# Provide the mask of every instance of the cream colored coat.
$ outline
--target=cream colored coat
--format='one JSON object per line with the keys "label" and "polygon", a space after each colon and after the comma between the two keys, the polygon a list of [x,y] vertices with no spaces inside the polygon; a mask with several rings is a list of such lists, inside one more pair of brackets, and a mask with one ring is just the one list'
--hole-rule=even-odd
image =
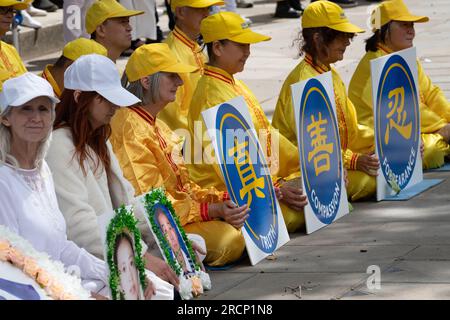
{"label": "cream colored coat", "polygon": [[53,176],[59,206],[66,220],[68,238],[98,257],[103,258],[104,254],[97,217],[108,212],[112,212],[113,208],[117,208],[123,204],[128,205],[132,203],[135,207],[135,215],[140,221],[139,225],[143,238],[153,253],[157,248],[150,230],[145,222],[143,214],[144,210],[142,205],[134,198],[134,190],[130,183],[124,178],[119,164],[108,140],[107,144],[111,159],[111,171],[109,175],[102,169],[95,171],[95,164],[91,159],[85,160],[86,174],[84,174],[74,153],[75,149],[69,129],[62,128],[54,131],[52,141],[46,159]]}

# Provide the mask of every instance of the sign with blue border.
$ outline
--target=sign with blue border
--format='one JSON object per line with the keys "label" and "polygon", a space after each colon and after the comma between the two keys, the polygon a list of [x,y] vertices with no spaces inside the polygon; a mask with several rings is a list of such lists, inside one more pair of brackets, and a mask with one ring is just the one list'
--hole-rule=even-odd
{"label": "sign with blue border", "polygon": [[377,155],[380,160],[380,167],[377,178],[377,200],[379,201],[396,194],[415,185],[423,180],[422,167],[422,160],[420,154],[420,119],[416,52],[415,48],[410,48],[371,61],[372,95],[374,110],[374,129]]}
{"label": "sign with blue border", "polygon": [[308,234],[328,225],[349,212],[345,185],[343,175],[343,166],[337,118],[336,117],[334,95],[331,73],[327,72],[316,77],[292,85],[291,89],[296,122],[297,136],[298,140],[300,164],[302,175],[303,188],[308,198],[308,204],[305,208],[306,229]]}
{"label": "sign with blue border", "polygon": [[269,168],[257,136],[245,101],[241,96],[202,112],[205,123],[208,129],[218,163],[231,199],[237,206],[248,205],[250,209],[249,217],[246,221],[242,230],[245,238],[247,249],[252,265],[256,264],[265,257],[271,254],[290,239],[288,234],[274,190]]}

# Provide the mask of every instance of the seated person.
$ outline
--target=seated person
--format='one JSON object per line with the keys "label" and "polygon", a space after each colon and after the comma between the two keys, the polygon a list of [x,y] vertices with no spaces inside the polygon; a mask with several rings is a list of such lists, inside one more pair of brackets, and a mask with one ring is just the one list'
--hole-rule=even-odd
{"label": "seated person", "polygon": [[[124,177],[110,144],[108,138],[111,131],[109,123],[116,110],[121,106],[132,105],[141,101],[121,86],[118,70],[110,59],[102,55],[90,54],[79,58],[66,70],[64,78],[65,88],[62,94],[60,103],[57,107],[52,140],[46,159],[53,174],[58,202],[67,224],[69,238],[92,254],[100,258],[105,256],[97,218],[103,214],[111,212],[122,205],[133,205],[136,217],[139,221],[139,228],[145,243],[152,249],[158,250],[144,217],[145,211],[141,203],[134,198],[134,190]],[[156,288],[157,296],[172,299],[174,294],[172,285],[163,280],[170,281],[173,285],[178,286],[178,278],[163,260],[146,252],[144,256],[147,268],[154,273],[152,280]]]}
{"label": "seated person", "polygon": [[238,226],[242,226],[248,211],[246,207],[234,208],[226,192],[220,192],[213,188],[201,188],[190,179],[181,157],[174,158],[180,151],[180,138],[174,134],[165,123],[155,118],[159,112],[170,102],[175,100],[177,89],[182,83],[179,73],[188,73],[196,70],[196,68],[179,62],[166,44],[151,44],[139,47],[131,56],[126,66],[123,82],[127,84],[127,89],[143,101],[140,105],[122,109],[116,114],[111,123],[112,129],[111,142],[125,176],[133,184],[137,196],[146,193],[157,187],[164,187],[183,228],[188,232],[201,235],[205,239],[207,251],[205,262],[214,266],[224,265],[238,259],[244,251],[245,244],[240,231],[234,228],[232,224],[215,219],[226,217]]}
{"label": "seated person", "polygon": [[[282,196],[280,206],[288,231],[293,232],[303,228],[305,224],[303,208],[306,204],[306,197],[294,183],[290,185],[284,182],[290,180],[299,179],[300,173],[298,152],[295,146],[277,131],[272,128],[262,108],[254,95],[244,83],[234,78],[235,73],[243,71],[246,61],[250,54],[250,44],[271,40],[270,37],[252,31],[245,22],[238,14],[231,12],[221,12],[209,16],[202,20],[200,30],[208,50],[209,62],[205,66],[204,73],[197,84],[188,113],[188,127],[194,142],[191,149],[195,152],[193,160],[188,164],[189,174],[195,182],[204,187],[214,187],[220,190],[227,190],[216,160],[206,150],[211,150],[211,141],[208,137],[201,113],[205,110],[239,96],[243,96],[248,106],[249,112],[256,131],[259,135],[260,145],[265,146],[264,151],[275,186],[279,188]],[[202,143],[202,148],[193,148],[197,141]],[[202,130],[195,130],[196,123],[200,123]],[[199,164],[198,159],[202,160]]]}
{"label": "seated person", "polygon": [[316,1],[307,6],[302,17],[302,45],[300,54],[305,55],[304,59],[293,69],[283,84],[271,124],[276,128],[293,143],[297,145],[297,134],[290,86],[295,83],[312,78],[326,72],[331,71],[335,96],[336,114],[338,121],[339,133],[344,165],[348,172],[347,194],[351,201],[361,200],[373,197],[376,191],[376,178],[379,162],[374,153],[374,137],[372,128],[358,124],[355,110],[353,104],[347,96],[345,86],[337,71],[330,65],[343,59],[345,48],[350,45],[350,41],[356,33],[364,31],[348,21],[343,11],[337,4],[326,1]]}
{"label": "seated person", "polygon": [[[398,51],[412,47],[415,34],[414,23],[421,23],[429,21],[428,17],[412,15],[402,0],[390,0],[382,2],[374,11],[372,17],[374,34],[366,42],[366,53],[359,63],[351,80],[349,88],[349,97],[355,105],[359,123],[373,128],[372,87],[370,65],[370,60]],[[425,73],[421,63],[417,60],[418,76],[418,82],[420,102],[421,134],[423,146],[423,168],[428,169],[442,167],[450,153],[450,103],[440,88],[433,84],[431,80]],[[377,21],[382,22],[377,25]]]}

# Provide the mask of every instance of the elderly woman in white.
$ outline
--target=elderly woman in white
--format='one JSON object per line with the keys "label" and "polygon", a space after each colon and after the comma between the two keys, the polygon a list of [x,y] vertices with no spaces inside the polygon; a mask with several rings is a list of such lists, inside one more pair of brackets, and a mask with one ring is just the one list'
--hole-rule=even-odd
{"label": "elderly woman in white", "polygon": [[[109,123],[116,110],[120,107],[133,105],[141,101],[121,86],[119,73],[114,63],[109,58],[91,53],[78,59],[66,70],[64,77],[65,88],[61,96],[61,102],[57,107],[52,141],[46,159],[53,174],[58,202],[67,224],[69,238],[95,256],[102,258],[104,253],[102,242],[102,230],[98,221],[104,214],[108,214],[123,204],[133,205],[136,218],[140,221],[139,228],[148,249],[144,256],[147,268],[160,278],[152,279],[157,288],[170,286],[171,290],[168,299],[172,298],[174,293],[171,284],[178,288],[179,280],[176,274],[160,256],[159,250],[144,217],[145,211],[141,202],[134,197],[135,193],[134,188],[124,177],[117,159],[108,140],[111,131]],[[195,249],[201,252],[206,251],[203,238],[195,235],[190,235],[196,242],[192,243]]]}
{"label": "elderly woman in white", "polygon": [[86,286],[87,282],[93,282],[88,288],[95,293],[106,293],[107,272],[105,263],[67,239],[65,221],[58,207],[51,173],[44,159],[48,147],[55,112],[54,107],[58,100],[54,96],[52,87],[47,81],[31,73],[26,73],[21,76],[5,81],[0,96],[0,223],[27,240],[38,250],[47,253],[55,260],[59,260],[66,266],[78,266],[81,272],[82,283]]}
{"label": "elderly woman in white", "polygon": [[[78,266],[81,272],[80,276],[87,289],[92,290],[97,298],[108,295],[106,263],[86,251],[67,239],[65,220],[58,206],[52,174],[44,158],[48,150],[55,114],[55,103],[60,101],[54,97],[52,86],[45,80],[31,73],[26,73],[18,77],[7,80],[3,85],[3,90],[0,95],[0,223],[27,240],[38,250],[48,253],[53,259],[61,261],[65,266]],[[147,270],[146,273],[148,285],[144,293],[145,299],[173,299],[173,287]]]}

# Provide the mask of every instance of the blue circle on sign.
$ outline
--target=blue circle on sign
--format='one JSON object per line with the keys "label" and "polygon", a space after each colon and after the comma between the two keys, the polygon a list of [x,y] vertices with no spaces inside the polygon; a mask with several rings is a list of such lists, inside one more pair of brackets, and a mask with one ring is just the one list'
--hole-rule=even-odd
{"label": "blue circle on sign", "polygon": [[270,174],[258,141],[254,135],[247,122],[233,106],[225,103],[220,106],[217,112],[216,125],[218,132],[218,147],[222,170],[227,188],[230,192],[231,199],[239,206],[250,203],[250,210],[249,217],[245,222],[244,227],[257,247],[266,253],[272,253],[276,248],[278,241],[278,234],[276,197],[273,190]]}
{"label": "blue circle on sign", "polygon": [[416,87],[412,73],[406,61],[400,55],[394,55],[389,58],[382,71],[376,99],[377,109],[375,124],[379,133],[376,138],[376,142],[380,155],[380,161],[383,174],[388,182],[390,179],[390,172],[392,172],[396,178],[396,182],[401,189],[405,188],[412,177],[418,153],[419,125],[419,102]]}
{"label": "blue circle on sign", "polygon": [[325,224],[329,224],[333,222],[338,212],[342,190],[341,157],[341,149],[339,139],[338,127],[329,97],[321,82],[316,79],[310,79],[305,85],[301,99],[300,106],[299,124],[301,160],[300,161],[302,168],[304,182],[306,189],[309,202],[314,213],[319,220]]}

